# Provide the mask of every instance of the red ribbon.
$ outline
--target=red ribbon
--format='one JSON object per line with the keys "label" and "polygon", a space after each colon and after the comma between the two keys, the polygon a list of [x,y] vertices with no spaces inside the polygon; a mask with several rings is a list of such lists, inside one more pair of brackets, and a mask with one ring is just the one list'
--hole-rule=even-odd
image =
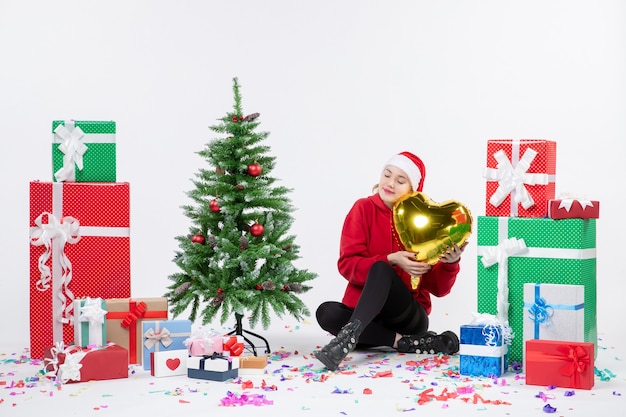
{"label": "red ribbon", "polygon": [[580,376],[590,364],[590,359],[588,354],[581,346],[575,345],[562,345],[556,348],[563,355],[563,359],[568,362],[560,369],[562,375],[570,377],[573,382],[576,377],[576,381],[579,380]]}
{"label": "red ribbon", "polygon": [[[147,306],[145,302],[141,301],[132,307],[126,316],[121,323],[122,327],[129,328],[132,324],[136,323],[137,319],[144,316],[147,309]],[[131,301],[131,306],[133,303]]]}
{"label": "red ribbon", "polygon": [[138,338],[137,325],[139,319],[155,318],[162,318],[167,319],[169,313],[165,310],[148,311],[148,307],[146,303],[142,301],[138,302],[132,299],[129,299],[129,312],[107,312],[107,320],[112,320],[116,319],[121,321],[120,325],[129,330],[129,341],[128,345],[129,355],[129,362],[132,364],[140,363],[137,359],[137,342]]}
{"label": "red ribbon", "polygon": [[230,352],[231,356],[240,356],[243,352],[245,348],[243,343],[238,341],[238,338],[235,336],[231,336],[226,340],[224,341],[223,346],[223,350],[226,352]]}

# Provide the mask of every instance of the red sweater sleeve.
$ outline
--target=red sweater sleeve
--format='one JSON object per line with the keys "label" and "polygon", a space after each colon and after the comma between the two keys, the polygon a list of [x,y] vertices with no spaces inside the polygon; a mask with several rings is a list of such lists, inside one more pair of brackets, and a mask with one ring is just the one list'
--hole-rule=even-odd
{"label": "red sweater sleeve", "polygon": [[363,287],[370,269],[375,262],[380,260],[387,261],[387,254],[391,252],[390,247],[385,250],[376,250],[372,247],[373,237],[373,228],[376,228],[377,207],[367,199],[359,199],[352,207],[345,219],[342,231],[340,243],[340,254],[338,262],[338,269],[340,273],[350,284]]}

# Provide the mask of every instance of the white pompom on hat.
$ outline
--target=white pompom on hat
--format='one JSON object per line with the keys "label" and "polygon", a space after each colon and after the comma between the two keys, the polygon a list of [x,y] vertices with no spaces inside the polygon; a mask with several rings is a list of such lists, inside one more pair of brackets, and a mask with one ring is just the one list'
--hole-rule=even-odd
{"label": "white pompom on hat", "polygon": [[405,151],[393,156],[386,162],[385,166],[392,165],[402,170],[406,173],[414,191],[422,191],[425,174],[425,168],[424,164],[420,158],[413,154]]}

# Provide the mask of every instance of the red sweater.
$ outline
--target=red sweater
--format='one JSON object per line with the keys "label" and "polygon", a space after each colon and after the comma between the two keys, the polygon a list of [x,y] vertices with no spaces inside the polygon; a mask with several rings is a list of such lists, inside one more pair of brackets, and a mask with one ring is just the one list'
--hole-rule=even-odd
{"label": "red sweater", "polygon": [[[386,255],[404,249],[396,239],[392,231],[392,210],[385,205],[377,193],[371,196],[357,200],[345,218],[340,243],[340,256],[338,262],[338,269],[340,273],[348,282],[342,302],[350,308],[354,308],[360,296],[371,266],[377,261],[388,262]],[[459,263],[449,264],[440,262],[432,266],[431,271],[423,275],[417,290],[411,290],[410,275],[396,266],[394,268],[416,299],[422,306],[429,315],[432,307],[430,295],[441,297],[446,295],[450,292],[460,268]]]}

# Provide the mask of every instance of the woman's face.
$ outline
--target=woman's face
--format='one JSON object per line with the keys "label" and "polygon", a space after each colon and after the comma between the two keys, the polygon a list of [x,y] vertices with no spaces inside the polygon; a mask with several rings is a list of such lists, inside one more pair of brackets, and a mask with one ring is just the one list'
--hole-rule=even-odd
{"label": "woman's face", "polygon": [[412,191],[412,187],[407,175],[404,171],[392,165],[388,165],[384,169],[379,180],[378,193],[385,204],[391,209],[395,203],[399,198]]}

